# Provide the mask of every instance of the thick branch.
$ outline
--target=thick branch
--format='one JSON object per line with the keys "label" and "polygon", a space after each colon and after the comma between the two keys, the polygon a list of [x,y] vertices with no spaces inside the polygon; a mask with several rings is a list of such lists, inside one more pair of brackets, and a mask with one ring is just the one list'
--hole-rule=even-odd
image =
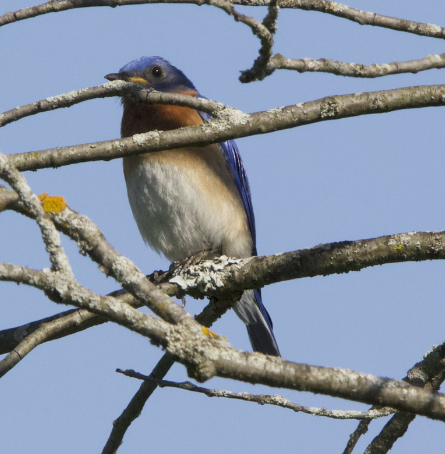
{"label": "thick branch", "polygon": [[266,133],[324,121],[415,108],[441,106],[445,105],[445,85],[409,87],[390,90],[328,97],[318,100],[246,115],[235,111],[226,118],[212,121],[202,125],[169,131],[154,131],[144,134],[139,134],[129,138],[87,144],[12,155],[8,155],[9,161],[20,170],[36,170],[41,168],[56,167],[87,161],[108,160],[121,157],[187,146],[201,146],[225,141],[231,139]]}
{"label": "thick branch", "polygon": [[293,363],[278,357],[272,357],[257,353],[248,353],[233,349],[222,336],[211,335],[190,317],[175,325],[169,325],[164,321],[138,311],[129,306],[109,297],[101,297],[78,285],[74,287],[70,283],[60,279],[60,273],[48,272],[39,272],[15,265],[4,264],[0,265],[0,279],[24,283],[44,290],[65,304],[71,304],[88,310],[111,320],[150,339],[157,344],[163,345],[176,360],[187,366],[189,375],[199,381],[204,381],[215,376],[271,386],[324,394],[360,402],[389,407],[445,421],[445,395],[430,392],[403,382],[338,368],[319,367]]}
{"label": "thick branch", "polygon": [[[361,11],[333,1],[313,0],[282,0],[279,8],[292,8],[310,11],[317,11],[350,20],[362,25],[371,25],[419,35],[445,39],[445,29],[439,26],[379,15],[372,12]],[[195,4],[200,5],[206,2],[202,0],[64,0],[63,2],[52,0],[49,2],[31,7],[21,9],[15,12],[9,12],[0,17],[0,26],[49,13],[79,8],[107,6],[109,7],[157,3]],[[249,6],[266,6],[271,2],[267,0],[233,0],[233,4]]]}
{"label": "thick branch", "polygon": [[296,390],[315,392],[377,405],[387,406],[445,421],[445,395],[435,394],[399,381],[375,377],[371,375],[341,369],[325,368],[292,363],[276,357],[270,357],[257,353],[245,353],[232,348],[223,337],[211,335],[190,317],[184,317],[180,323],[172,325],[154,317],[140,312],[114,298],[99,296],[84,288],[59,272],[37,271],[15,265],[0,264],[0,279],[22,283],[42,289],[56,301],[82,308],[103,316],[144,336],[165,347],[174,358],[187,366],[190,376],[204,381],[214,376],[264,384],[273,387],[283,387]]}
{"label": "thick branch", "polygon": [[360,270],[372,266],[410,261],[445,259],[444,245],[445,237],[445,232],[410,232],[405,234],[399,234],[352,242],[343,242],[321,245],[311,248],[269,256],[253,257],[245,259],[236,259],[221,257],[212,261],[205,261],[192,266],[170,279],[170,282],[178,284],[184,292],[196,297],[221,295],[221,288],[226,292],[256,288],[291,279],[343,273]]}
{"label": "thick branch", "polygon": [[[311,248],[269,256],[235,259],[224,257],[196,264],[184,270],[180,267],[172,267],[172,272],[153,275],[151,279],[162,292],[172,296],[182,292],[198,298],[206,296],[217,297],[216,301],[205,309],[201,316],[200,323],[208,326],[232,305],[237,293],[243,290],[260,287],[285,280],[356,271],[372,266],[411,261],[440,260],[445,258],[444,245],[445,232],[412,232],[405,234],[400,234],[364,240],[326,244]],[[66,207],[61,216],[49,213],[57,228],[76,241],[81,243],[82,248],[90,250],[100,263],[102,250],[110,250],[111,258],[115,252],[113,248],[108,244],[98,228],[92,225],[91,221]],[[42,323],[49,323],[51,319],[45,319],[41,321],[0,332],[0,353],[8,352],[17,346],[16,335],[24,331],[29,335]],[[18,197],[10,190],[0,187],[0,207],[11,209],[30,215],[18,201]],[[89,317],[84,321],[73,326],[69,318],[78,316],[66,312],[68,328],[59,332],[59,338],[74,333],[104,321],[91,321]],[[136,307],[139,303],[127,295],[125,300]]]}

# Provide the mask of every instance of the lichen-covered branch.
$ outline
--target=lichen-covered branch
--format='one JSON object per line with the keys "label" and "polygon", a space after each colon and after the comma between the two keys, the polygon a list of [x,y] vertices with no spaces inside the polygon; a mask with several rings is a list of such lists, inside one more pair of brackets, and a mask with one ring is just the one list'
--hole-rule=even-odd
{"label": "lichen-covered branch", "polygon": [[100,296],[80,285],[69,276],[46,269],[42,271],[34,270],[27,267],[0,262],[0,281],[6,281],[19,283],[31,286],[41,290],[55,302],[70,305],[87,310],[96,314],[107,318],[115,322],[149,338],[156,344],[166,344],[170,331],[170,325],[166,322],[153,316],[141,313],[130,306],[110,296]]}
{"label": "lichen-covered branch", "polygon": [[[391,415],[395,411],[388,409],[384,412],[380,412],[372,410],[365,412],[356,411],[328,410],[326,408],[306,407],[292,402],[282,396],[276,395],[255,395],[244,392],[240,393],[216,389],[210,389],[197,386],[190,382],[184,382],[180,383],[164,380],[157,380],[157,385],[161,388],[170,387],[198,393],[211,397],[225,398],[253,402],[262,405],[272,405],[315,416],[320,416],[335,419],[375,419]],[[132,370],[125,370],[117,369],[117,372],[129,377],[147,381],[155,380],[150,376],[143,375]]]}
{"label": "lichen-covered branch", "polygon": [[[416,364],[408,373],[404,380],[413,385],[437,392],[445,379],[445,342],[440,345],[435,347],[424,356],[423,360]],[[398,412],[390,419],[379,434],[375,437],[366,450],[366,454],[385,454],[391,449],[396,441],[406,433],[409,425],[415,418],[415,414]]]}
{"label": "lichen-covered branch", "polygon": [[274,283],[292,279],[357,271],[371,266],[408,261],[441,260],[445,258],[445,232],[412,232],[350,242],[330,243],[296,251],[267,256],[252,257],[244,259],[236,259],[221,257],[212,261],[201,262],[185,270],[179,270],[169,282],[178,284],[184,292],[193,296],[218,296],[223,288],[225,292],[246,289],[257,288]]}
{"label": "lichen-covered branch", "polygon": [[[60,197],[49,197],[45,194],[41,198],[43,202],[43,207],[36,196],[31,193],[29,188],[30,195],[35,197],[38,208],[31,210],[25,200],[19,195],[20,200],[30,212],[30,216],[38,222],[42,217],[48,225],[50,225],[56,234],[52,241],[60,243],[59,235],[53,224],[54,221],[60,230],[76,241],[81,251],[88,254],[99,266],[100,270],[108,276],[115,278],[124,289],[128,291],[136,298],[144,302],[156,314],[170,323],[179,323],[190,316],[159,288],[148,280],[144,274],[129,260],[121,255],[107,242],[99,228],[86,217],[70,210],[64,202],[61,206],[56,202]],[[63,269],[55,269],[55,271],[62,271],[61,282],[67,280],[66,284],[72,287],[76,285],[74,276]],[[12,167],[4,156],[0,154],[0,176]],[[17,179],[24,182],[24,177],[15,169]],[[62,257],[69,266],[68,260],[62,251]],[[15,184],[15,180],[7,179],[10,183]],[[5,193],[4,187],[0,193]],[[61,259],[57,258],[56,265]],[[54,235],[51,229],[50,233]]]}
{"label": "lichen-covered branch", "polygon": [[61,245],[60,237],[53,223],[43,208],[37,196],[33,194],[25,178],[8,160],[6,156],[0,153],[0,178],[8,182],[15,191],[26,209],[30,212],[40,228],[42,238],[44,242],[54,271],[62,273],[68,277],[73,278],[72,270],[67,257]]}
{"label": "lichen-covered branch", "polygon": [[[257,353],[245,353],[232,348],[225,339],[202,329],[201,325],[189,316],[176,320],[174,315],[169,317],[177,323],[173,326],[162,320],[140,312],[114,298],[97,295],[75,282],[70,275],[50,270],[38,271],[16,265],[1,263],[0,268],[0,280],[12,281],[33,286],[42,290],[56,302],[73,305],[109,319],[152,340],[155,344],[162,345],[178,361],[187,366],[189,375],[201,381],[217,376],[248,382],[260,383],[274,387],[283,387],[296,390],[315,392],[372,404],[387,406],[445,421],[445,396],[412,386],[406,383],[341,369],[317,367],[293,363],[277,357],[270,357]],[[140,281],[139,276],[129,281],[125,273],[134,271],[131,264],[125,263],[104,247],[101,238],[92,242],[89,233],[101,237],[99,232],[86,223],[76,233],[87,249],[93,247],[110,255],[112,266],[108,266],[108,257],[103,257],[100,263],[117,275],[119,281],[127,284],[134,292]],[[54,216],[64,223],[74,223],[67,208]],[[395,248],[403,247],[403,237],[395,242]],[[121,270],[115,263],[124,264]]]}
{"label": "lichen-covered branch", "polygon": [[9,161],[21,171],[63,166],[86,161],[109,160],[121,157],[162,150],[188,146],[198,146],[225,141],[231,139],[267,133],[323,121],[416,108],[439,106],[445,105],[445,85],[408,87],[391,90],[326,97],[319,100],[269,110],[248,115],[236,111],[226,112],[224,116],[202,125],[167,131],[153,131],[127,138],[66,147],[61,147],[40,151],[8,155]]}
{"label": "lichen-covered branch", "polygon": [[240,112],[235,109],[217,102],[202,98],[193,97],[176,93],[176,94],[152,90],[142,89],[135,84],[122,81],[112,81],[96,87],[85,88],[62,94],[37,101],[28,105],[20,106],[0,114],[0,127],[25,117],[61,108],[66,108],[85,101],[93,99],[120,96],[125,96],[137,100],[153,104],[157,103],[162,104],[179,105],[192,108],[217,116],[218,112],[221,116],[228,115],[221,112],[223,110]]}
{"label": "lichen-covered branch", "polygon": [[[353,21],[361,25],[369,25],[441,39],[445,39],[445,29],[437,25],[421,23],[377,14],[349,7],[343,4],[332,1],[316,0],[283,0],[279,3],[280,8],[302,9],[308,11],[317,11]],[[0,26],[12,23],[45,14],[79,8],[96,7],[106,6],[110,7],[158,3],[191,4],[201,5],[207,2],[203,0],[64,0],[63,2],[52,0],[45,3],[7,13],[0,17]],[[268,0],[234,0],[230,2],[237,5],[252,6],[266,6],[271,2]]]}
{"label": "lichen-covered branch", "polygon": [[292,59],[286,58],[280,54],[276,54],[270,60],[269,66],[271,71],[275,69],[281,69],[294,70],[300,73],[307,72],[321,72],[330,73],[341,76],[364,78],[373,78],[405,73],[414,73],[431,69],[439,69],[445,67],[445,54],[435,55],[429,55],[422,59],[409,61],[395,62],[384,64],[378,64],[366,65],[355,63],[348,63],[326,59]]}
{"label": "lichen-covered branch", "polygon": [[112,276],[126,290],[136,298],[144,302],[154,313],[170,323],[179,323],[190,316],[158,287],[149,281],[143,273],[128,259],[124,257],[107,242],[101,231],[90,219],[67,208],[60,213],[54,215],[55,221],[62,232],[67,234],[70,238],[76,241],[81,251],[89,255],[94,261],[100,265],[100,270],[108,276]]}
{"label": "lichen-covered branch", "polygon": [[[202,261],[184,269],[177,264],[164,276],[158,276],[157,281],[160,285],[159,290],[170,295],[174,295],[182,292],[197,298],[210,297],[222,298],[247,289],[257,288],[287,280],[324,275],[346,273],[384,264],[431,260],[441,260],[445,258],[445,231],[436,232],[410,232],[363,240],[322,244],[314,247],[268,256],[258,256],[241,259],[230,258],[223,256],[213,260]],[[60,214],[50,213],[52,219],[59,230],[79,243],[80,247],[102,266],[106,273],[119,277],[113,267],[114,262],[121,260],[120,255],[106,240],[99,229],[87,218],[66,207]],[[0,187],[0,206],[3,194],[9,199],[10,190]],[[9,209],[17,208],[20,212],[20,205],[10,203]],[[177,315],[179,321],[183,315],[181,311]],[[175,311],[177,305],[173,302]]]}
{"label": "lichen-covered branch", "polygon": [[[237,293],[247,289],[256,288],[286,280],[356,271],[372,266],[412,261],[441,260],[445,258],[445,232],[411,232],[404,234],[390,235],[372,239],[325,244],[310,248],[275,255],[236,259],[224,257],[209,261],[201,262],[185,269],[175,264],[170,271],[164,274],[157,273],[151,279],[162,293],[171,296],[182,293],[198,298],[206,296],[217,298],[214,302],[205,309],[201,315],[200,323],[208,326],[234,303]],[[104,263],[105,270],[110,274],[114,272],[110,266],[116,251],[108,244],[98,228],[88,219],[66,207],[60,214],[48,213],[58,229],[74,240],[99,263]],[[19,343],[13,340],[17,332],[25,331],[31,335],[31,328],[26,325],[9,330],[7,335],[0,331],[0,354],[10,351]],[[18,201],[18,196],[6,188],[0,188],[0,206],[30,215]],[[96,324],[85,315],[86,320],[73,326],[68,319],[66,333],[59,331],[59,337],[77,332]],[[127,302],[137,307],[139,301],[125,296]],[[65,315],[69,318],[77,316],[69,312]],[[40,323],[46,323],[51,321],[46,319]],[[178,309],[180,318],[183,313]]]}
{"label": "lichen-covered branch", "polygon": [[[438,391],[445,378],[445,342],[431,349],[421,360],[408,371],[407,375],[403,380],[415,386],[425,388],[429,390]],[[366,450],[366,454],[382,454],[388,452],[396,441],[406,433],[409,425],[415,418],[415,414],[409,413],[397,412],[384,427],[381,432],[371,443]],[[366,433],[371,420],[366,419],[361,421],[357,428],[350,437],[343,454],[351,454],[360,437]],[[382,408],[374,407],[370,410],[382,411]]]}
{"label": "lichen-covered branch", "polygon": [[72,304],[113,320],[117,323],[149,338],[156,343],[164,346],[174,358],[188,367],[189,375],[202,382],[214,376],[264,384],[271,386],[325,394],[361,402],[387,406],[445,421],[445,396],[412,386],[406,383],[343,369],[317,367],[289,362],[277,357],[270,357],[257,353],[245,353],[232,348],[225,339],[219,336],[206,334],[193,319],[187,318],[181,323],[170,325],[163,321],[154,317],[140,312],[114,298],[99,296],[80,286],[60,279],[60,273],[36,271],[22,267],[1,263],[0,268],[0,280],[6,280],[28,284],[44,290],[55,299],[66,304]]}

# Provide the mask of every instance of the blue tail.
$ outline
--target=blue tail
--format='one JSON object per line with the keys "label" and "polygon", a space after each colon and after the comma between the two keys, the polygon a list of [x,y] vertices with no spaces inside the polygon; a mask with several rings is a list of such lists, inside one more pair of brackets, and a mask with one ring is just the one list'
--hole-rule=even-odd
{"label": "blue tail", "polygon": [[281,356],[279,350],[276,340],[273,333],[273,325],[270,317],[261,300],[261,294],[259,290],[250,290],[245,291],[240,301],[235,305],[234,310],[238,316],[246,325],[251,344],[254,351],[273,356]]}

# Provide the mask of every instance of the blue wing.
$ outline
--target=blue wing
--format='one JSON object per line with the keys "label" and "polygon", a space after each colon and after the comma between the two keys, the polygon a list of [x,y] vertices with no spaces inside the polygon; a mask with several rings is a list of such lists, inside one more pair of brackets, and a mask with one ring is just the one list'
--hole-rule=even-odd
{"label": "blue wing", "polygon": [[[246,291],[241,299],[234,308],[237,314],[246,324],[250,340],[254,350],[267,354],[276,356],[280,356],[279,350],[273,332],[273,326],[272,321],[267,311],[262,302],[261,293],[259,289],[251,291]],[[249,228],[252,238],[252,255],[257,255],[256,242],[255,220],[252,203],[249,183],[238,148],[234,140],[230,140],[219,144],[220,149],[233,175],[235,183],[243,203],[245,211],[247,216]],[[203,112],[198,112],[204,121],[211,121],[211,116]]]}
{"label": "blue wing", "polygon": [[[257,255],[256,244],[255,220],[252,203],[249,183],[247,177],[239,151],[235,141],[233,139],[225,142],[219,143],[220,150],[225,158],[227,163],[233,174],[236,186],[241,197],[248,220],[249,228],[253,242],[253,246],[252,255]],[[211,119],[210,115],[203,112],[199,112],[200,116],[206,121],[210,121]]]}

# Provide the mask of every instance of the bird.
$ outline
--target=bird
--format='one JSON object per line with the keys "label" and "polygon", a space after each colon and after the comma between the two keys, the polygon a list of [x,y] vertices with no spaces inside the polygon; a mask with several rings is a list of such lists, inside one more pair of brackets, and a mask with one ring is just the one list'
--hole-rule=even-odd
{"label": "bird", "polygon": [[[150,247],[171,261],[181,261],[200,253],[207,253],[206,258],[213,258],[223,255],[238,258],[244,258],[257,255],[255,223],[249,184],[239,151],[234,139],[222,143],[173,149],[131,156],[123,158],[123,166],[130,206],[142,237]],[[122,96],[123,114],[121,125],[121,138],[156,130],[166,131],[211,121],[210,115],[190,108],[170,105],[152,104]],[[142,88],[203,98],[189,79],[177,68],[159,56],[145,56],[124,65],[117,73],[112,73],[105,76],[108,81],[120,80],[133,83]],[[273,356],[281,356],[273,331],[272,321],[262,302],[260,290],[246,290],[234,307],[234,311],[246,326],[251,345],[254,351]]]}

